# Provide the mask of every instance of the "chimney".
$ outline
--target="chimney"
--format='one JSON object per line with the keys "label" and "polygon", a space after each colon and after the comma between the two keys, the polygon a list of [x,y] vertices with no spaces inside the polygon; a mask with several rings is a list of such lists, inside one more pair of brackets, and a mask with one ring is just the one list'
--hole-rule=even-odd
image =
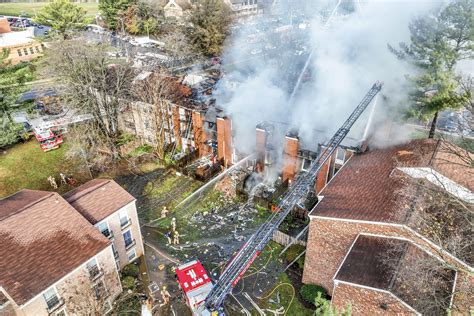
{"label": "chimney", "polygon": [[207,136],[205,131],[203,127],[204,121],[205,121],[204,114],[197,111],[193,111],[192,114],[193,129],[194,139],[194,146],[198,153],[198,156],[201,157],[208,155],[210,152],[209,146],[205,144]]}
{"label": "chimney", "polygon": [[258,124],[256,130],[256,157],[257,155],[256,164],[256,171],[260,173],[264,171],[265,165],[266,144],[267,142],[267,132],[264,127],[263,124]]}
{"label": "chimney", "polygon": [[172,105],[172,114],[173,130],[176,143],[177,146],[182,147],[182,142],[180,134],[180,120],[179,107],[176,105]]}
{"label": "chimney", "polygon": [[284,153],[284,157],[282,177],[283,182],[288,181],[293,181],[295,177],[296,173],[297,165],[297,157],[299,146],[299,140],[296,135],[292,136],[287,135],[285,138]]}
{"label": "chimney", "polygon": [[335,161],[337,153],[337,149],[332,155],[324,164],[321,168],[317,176],[315,187],[315,190],[316,194],[319,194],[333,175],[334,175]]}
{"label": "chimney", "polygon": [[233,152],[232,143],[232,123],[230,118],[226,117],[223,118],[219,117],[217,119],[217,132],[218,160],[223,163],[224,168],[229,168],[232,164],[232,150]]}

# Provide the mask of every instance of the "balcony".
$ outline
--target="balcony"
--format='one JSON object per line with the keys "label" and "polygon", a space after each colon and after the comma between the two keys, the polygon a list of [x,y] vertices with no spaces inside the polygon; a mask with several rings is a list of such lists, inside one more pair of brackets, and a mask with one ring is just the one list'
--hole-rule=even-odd
{"label": "balcony", "polygon": [[93,281],[94,281],[101,277],[104,274],[102,269],[98,269],[100,268],[98,266],[94,266],[89,268],[89,276],[92,282]]}
{"label": "balcony", "polygon": [[53,313],[63,306],[65,303],[63,298],[59,298],[59,297],[55,295],[48,300],[46,302],[47,306],[47,310],[49,314],[51,314]]}
{"label": "balcony", "polygon": [[136,243],[135,239],[131,240],[125,240],[125,249],[128,250],[132,248],[132,247],[136,245]]}
{"label": "balcony", "polygon": [[121,219],[120,222],[121,228],[122,230],[128,228],[131,224],[132,223],[130,218],[125,218],[127,219]]}
{"label": "balcony", "polygon": [[109,239],[111,239],[111,241],[114,237],[113,232],[111,230],[107,229],[104,230],[100,232],[102,233],[102,234]]}

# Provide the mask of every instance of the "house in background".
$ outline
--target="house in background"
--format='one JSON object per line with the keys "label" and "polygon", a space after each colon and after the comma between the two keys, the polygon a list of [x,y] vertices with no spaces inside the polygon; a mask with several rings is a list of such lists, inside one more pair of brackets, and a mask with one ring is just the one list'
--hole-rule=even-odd
{"label": "house in background", "polygon": [[244,16],[248,16],[262,14],[263,12],[261,8],[259,7],[258,0],[224,0],[224,4],[225,3],[230,7],[232,11],[235,15],[240,17]]}
{"label": "house in background", "polygon": [[170,18],[170,17],[178,19],[182,18],[185,14],[186,11],[192,9],[191,1],[187,0],[169,0],[164,6],[163,8],[164,14],[166,18]]}
{"label": "house in background", "polygon": [[122,290],[111,241],[95,228],[65,200],[58,193],[32,190],[23,190],[0,201],[0,315],[30,315],[35,316],[48,315],[63,316],[70,315],[105,314],[111,310],[113,301]]}
{"label": "house in background", "polygon": [[73,207],[99,231],[104,236],[111,242],[111,246],[117,267],[119,270],[128,264],[133,262],[144,254],[144,249],[136,207],[136,199],[114,181],[109,179],[94,179],[63,195],[64,199]]}
{"label": "house in background", "polygon": [[34,39],[34,27],[28,28],[24,31],[11,31],[7,18],[0,18],[0,52],[4,49],[8,50],[9,54],[5,61],[14,64],[24,61],[29,61],[43,55],[44,46]]}
{"label": "house in background", "polygon": [[[318,203],[309,214],[310,220],[303,277],[303,282],[320,285],[326,288],[332,297],[332,303],[340,310],[350,304],[354,314],[368,315],[394,313],[403,314],[443,314],[449,306],[455,313],[470,313],[474,297],[465,290],[474,288],[472,255],[459,256],[442,249],[437,239],[430,235],[430,231],[421,229],[413,213],[414,198],[420,196],[417,185],[421,178],[434,187],[468,205],[474,204],[472,169],[450,149],[453,145],[433,140],[417,140],[406,144],[383,149],[377,149],[353,155],[319,194]],[[426,298],[426,293],[417,289],[412,280],[400,279],[400,270],[416,262],[431,259],[450,269],[442,270],[444,283],[427,285],[436,297]],[[444,312],[422,303],[430,300],[439,302],[446,307]],[[397,266],[384,265],[384,256],[399,260]],[[473,238],[461,236],[468,241]],[[436,280],[435,275],[427,280]]]}

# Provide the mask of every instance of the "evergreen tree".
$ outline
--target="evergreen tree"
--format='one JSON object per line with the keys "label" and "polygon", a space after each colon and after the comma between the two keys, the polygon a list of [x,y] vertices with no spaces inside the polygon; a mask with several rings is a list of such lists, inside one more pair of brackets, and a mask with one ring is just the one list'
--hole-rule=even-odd
{"label": "evergreen tree", "polygon": [[423,119],[432,118],[429,139],[434,137],[438,115],[441,110],[459,108],[467,102],[468,96],[459,89],[459,83],[456,77],[455,67],[460,60],[472,58],[474,53],[474,17],[473,6],[474,0],[455,0],[436,14],[431,14],[417,18],[409,26],[411,37],[410,44],[402,43],[399,50],[388,47],[400,58],[409,61],[421,71],[420,75],[408,78],[415,84],[412,94],[412,106],[408,114]]}
{"label": "evergreen tree", "polygon": [[58,31],[65,39],[70,31],[78,30],[84,27],[86,23],[86,12],[84,9],[68,0],[55,0],[39,11],[35,20],[37,23],[53,27],[51,29]]}
{"label": "evergreen tree", "polygon": [[99,9],[103,18],[107,25],[111,30],[115,30],[120,27],[119,22],[119,16],[127,10],[130,5],[135,3],[135,0],[101,0],[99,3]]}

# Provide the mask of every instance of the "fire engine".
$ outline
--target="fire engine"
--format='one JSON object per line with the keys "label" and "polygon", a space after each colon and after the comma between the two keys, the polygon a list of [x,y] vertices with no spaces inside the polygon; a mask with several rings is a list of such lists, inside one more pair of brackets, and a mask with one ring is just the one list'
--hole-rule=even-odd
{"label": "fire engine", "polygon": [[40,144],[40,148],[45,152],[59,148],[60,145],[63,141],[62,135],[60,131],[59,130],[51,129],[43,129],[35,128],[34,127],[33,132],[36,138]]}
{"label": "fire engine", "polygon": [[176,274],[181,289],[186,299],[187,304],[194,315],[198,315],[211,316],[218,315],[217,313],[203,312],[198,311],[198,307],[202,306],[206,298],[213,287],[212,282],[206,271],[198,259],[179,266],[176,270]]}

